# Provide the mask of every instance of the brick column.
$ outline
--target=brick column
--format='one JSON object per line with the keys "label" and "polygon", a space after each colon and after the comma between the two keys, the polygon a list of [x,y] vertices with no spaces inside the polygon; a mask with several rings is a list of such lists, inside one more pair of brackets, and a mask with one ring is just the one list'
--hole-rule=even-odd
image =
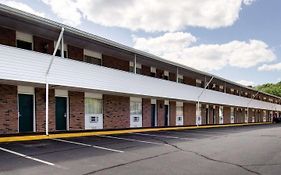
{"label": "brick column", "polygon": [[151,127],[151,99],[145,98],[143,98],[142,101],[142,121],[143,127]]}
{"label": "brick column", "polygon": [[164,104],[164,100],[157,100],[157,126],[164,126],[164,117],[165,111]]}
{"label": "brick column", "polygon": [[230,107],[226,106],[224,106],[223,109],[223,120],[224,124],[228,124],[231,123],[231,116],[230,118],[231,111]]}
{"label": "brick column", "polygon": [[183,103],[183,109],[184,125],[196,125],[196,104],[190,103]]}
{"label": "brick column", "polygon": [[18,131],[18,118],[17,99],[17,86],[7,85],[0,84],[0,134],[6,134],[17,133]]}
{"label": "brick column", "polygon": [[[46,115],[46,100],[45,98],[46,94],[46,90],[42,88],[35,88],[35,101],[36,107],[35,105],[36,119],[36,131],[39,132],[43,132],[45,131]],[[54,131],[55,129],[55,98],[54,91],[55,90],[51,89],[49,91],[49,131]]]}
{"label": "brick column", "polygon": [[175,126],[176,124],[176,101],[169,101],[169,105],[170,109],[169,114],[169,122],[170,126]]}
{"label": "brick column", "polygon": [[85,128],[84,125],[85,117],[84,100],[85,100],[84,96],[84,92],[79,92],[69,91],[69,129],[72,130],[82,130]]}
{"label": "brick column", "polygon": [[104,110],[104,129],[123,128],[129,128],[130,126],[130,98],[128,97],[119,96],[107,95],[103,95],[103,103],[104,107],[103,112]]}

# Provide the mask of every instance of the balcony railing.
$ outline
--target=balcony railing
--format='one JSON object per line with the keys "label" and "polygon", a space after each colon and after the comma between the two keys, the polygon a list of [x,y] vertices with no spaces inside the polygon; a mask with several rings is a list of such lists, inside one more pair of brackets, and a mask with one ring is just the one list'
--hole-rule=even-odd
{"label": "balcony railing", "polygon": [[[88,90],[89,89],[97,90],[107,92],[123,93],[123,94],[144,96],[156,98],[165,98],[169,99],[196,102],[198,97],[202,90],[202,88],[169,81],[146,76],[113,69],[77,61],[65,58],[65,59],[56,56],[48,78],[50,85],[57,85]],[[7,46],[0,45],[0,80],[9,80],[42,84],[45,84],[45,75],[47,68],[52,56],[32,51],[25,50]],[[224,93],[207,89],[200,98],[200,102],[223,105],[254,108],[281,111],[281,105],[271,103],[257,100],[253,100],[249,103],[251,99],[239,96]]]}

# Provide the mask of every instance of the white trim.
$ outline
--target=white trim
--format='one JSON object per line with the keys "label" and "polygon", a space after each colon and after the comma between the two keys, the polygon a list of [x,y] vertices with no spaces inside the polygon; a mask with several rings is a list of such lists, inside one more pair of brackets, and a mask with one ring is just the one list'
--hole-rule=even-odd
{"label": "white trim", "polygon": [[202,82],[202,80],[198,79],[196,79],[196,83],[201,84]]}
{"label": "white trim", "polygon": [[142,98],[134,97],[130,97],[130,101],[135,102],[141,102],[142,104]]}
{"label": "white trim", "polygon": [[142,65],[140,63],[136,63],[136,68],[141,69]]}
{"label": "white trim", "polygon": [[33,46],[33,36],[31,34],[18,31],[16,31],[16,40],[19,40],[27,42],[32,43]]}
{"label": "white trim", "polygon": [[26,86],[18,86],[17,90],[18,88],[18,94],[27,94],[34,95],[35,93],[34,87]]}
{"label": "white trim", "polygon": [[178,74],[178,79],[183,79],[183,75]]}
{"label": "white trim", "polygon": [[[63,46],[65,47],[63,48],[65,52],[66,51],[68,54],[67,44],[64,43]],[[56,45],[57,41],[54,41],[54,48]],[[61,50],[61,45],[60,43],[58,49]],[[66,55],[63,56],[66,57]]]}
{"label": "white trim", "polygon": [[176,106],[183,106],[183,102],[176,102]]}
{"label": "white trim", "polygon": [[85,92],[85,98],[92,98],[99,99],[103,99],[103,94],[95,93],[93,93]]}
{"label": "white trim", "polygon": [[55,97],[68,97],[68,91],[67,90],[55,89]]}
{"label": "white trim", "polygon": [[102,59],[102,53],[96,52],[91,50],[85,49],[83,51],[84,55],[85,55],[99,59]]}
{"label": "white trim", "polygon": [[156,73],[156,68],[155,67],[151,67],[150,70],[150,72],[155,73]]}

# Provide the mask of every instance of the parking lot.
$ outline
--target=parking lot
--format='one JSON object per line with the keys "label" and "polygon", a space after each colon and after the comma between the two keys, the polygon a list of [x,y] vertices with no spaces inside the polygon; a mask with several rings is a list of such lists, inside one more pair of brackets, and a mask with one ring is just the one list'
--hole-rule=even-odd
{"label": "parking lot", "polygon": [[218,128],[169,131],[146,132],[142,133],[131,133],[119,135],[94,136],[88,137],[70,138],[20,142],[4,143],[0,143],[0,174],[82,174],[168,174],[257,174],[280,174],[281,168],[281,125],[256,125],[254,126],[249,126]]}

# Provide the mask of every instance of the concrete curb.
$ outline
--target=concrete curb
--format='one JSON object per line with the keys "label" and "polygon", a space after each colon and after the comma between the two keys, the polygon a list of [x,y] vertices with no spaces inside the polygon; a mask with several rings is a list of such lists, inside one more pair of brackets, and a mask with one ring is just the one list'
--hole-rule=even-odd
{"label": "concrete curb", "polygon": [[16,136],[0,137],[0,143],[9,142],[29,141],[36,140],[52,139],[57,138],[63,138],[80,137],[89,136],[110,135],[120,134],[133,133],[139,132],[160,131],[164,131],[181,130],[196,129],[217,128],[230,127],[241,126],[262,125],[267,124],[271,124],[270,122],[267,122],[263,123],[257,123],[237,124],[219,125],[215,125],[197,126],[176,127],[158,128],[149,128],[129,129],[119,130],[107,131],[103,131],[83,132],[84,131],[73,133],[67,133],[51,134],[47,136],[45,135],[36,135],[20,136]]}

